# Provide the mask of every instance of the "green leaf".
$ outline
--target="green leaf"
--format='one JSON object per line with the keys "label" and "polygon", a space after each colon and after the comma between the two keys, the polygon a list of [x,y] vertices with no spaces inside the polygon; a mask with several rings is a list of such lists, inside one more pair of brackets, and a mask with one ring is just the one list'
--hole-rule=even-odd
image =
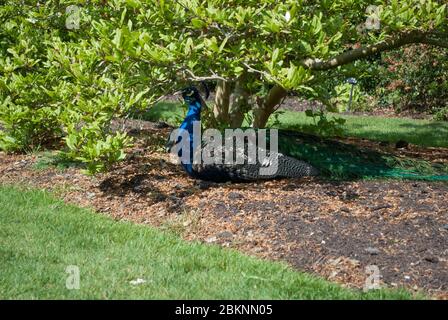
{"label": "green leaf", "polygon": [[194,28],[201,29],[205,26],[205,24],[202,20],[195,18],[194,17],[191,21],[191,25],[192,24]]}
{"label": "green leaf", "polygon": [[120,20],[120,25],[123,25],[124,23],[125,18],[126,16],[127,10],[126,6],[122,12]]}
{"label": "green leaf", "polygon": [[241,67],[239,66],[235,66],[237,67],[234,67],[234,70],[235,74],[239,75],[245,70]]}
{"label": "green leaf", "polygon": [[218,50],[218,53],[221,53],[223,50],[229,38],[228,35],[223,41],[220,46]]}
{"label": "green leaf", "polygon": [[115,31],[115,35],[112,41],[113,44],[118,48],[120,48],[121,44],[121,41],[122,33],[121,29],[116,29]]}
{"label": "green leaf", "polygon": [[276,50],[275,48],[272,54],[272,62],[275,63],[278,59],[280,51],[277,47]]}

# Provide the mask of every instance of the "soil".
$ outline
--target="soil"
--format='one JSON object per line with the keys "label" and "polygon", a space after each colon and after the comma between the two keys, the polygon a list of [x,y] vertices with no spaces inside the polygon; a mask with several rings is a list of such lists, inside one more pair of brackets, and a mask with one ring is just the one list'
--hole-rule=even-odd
{"label": "soil", "polygon": [[[335,182],[314,178],[283,180],[241,184],[213,184],[190,179],[163,151],[162,146],[171,129],[162,123],[129,120],[124,123],[115,123],[137,137],[126,160],[116,166],[109,172],[92,177],[84,174],[76,166],[61,170],[53,166],[37,170],[36,163],[42,161],[39,155],[8,155],[0,152],[0,183],[38,187],[51,191],[69,203],[92,208],[117,220],[127,220],[175,232],[188,241],[195,240],[233,248],[258,257],[286,262],[296,269],[313,273],[348,287],[363,288],[369,273],[366,269],[370,265],[378,266],[382,287],[402,287],[440,299],[448,299],[448,183],[382,180]],[[349,142],[441,162],[448,162],[448,149],[416,147],[412,145],[399,149],[365,140],[350,139]]]}

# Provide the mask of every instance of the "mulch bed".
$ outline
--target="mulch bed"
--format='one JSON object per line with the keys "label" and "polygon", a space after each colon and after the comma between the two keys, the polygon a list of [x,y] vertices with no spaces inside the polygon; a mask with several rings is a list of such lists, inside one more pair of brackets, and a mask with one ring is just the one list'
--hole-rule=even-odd
{"label": "mulch bed", "polygon": [[[285,261],[295,268],[316,274],[349,287],[362,288],[367,279],[366,266],[378,265],[383,287],[403,287],[428,294],[436,298],[448,299],[448,183],[382,180],[335,182],[312,178],[240,184],[215,184],[192,180],[159,148],[170,130],[162,125],[139,121],[128,121],[122,125],[137,138],[128,158],[107,173],[92,177],[82,174],[78,168],[59,170],[53,167],[37,170],[34,166],[38,159],[37,155],[8,155],[0,153],[0,183],[39,187],[53,192],[67,202],[95,209],[118,220],[126,220],[154,226],[175,232],[187,240],[194,240],[234,248],[246,253],[263,258]],[[409,154],[422,158],[444,162],[448,161],[448,150],[410,146],[403,150],[397,150],[397,154]],[[360,144],[380,148],[377,143],[351,140]]]}

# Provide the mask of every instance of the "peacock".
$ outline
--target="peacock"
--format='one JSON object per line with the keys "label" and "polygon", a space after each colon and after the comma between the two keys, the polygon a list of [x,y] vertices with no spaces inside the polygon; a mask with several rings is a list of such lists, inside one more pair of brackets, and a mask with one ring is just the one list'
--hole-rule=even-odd
{"label": "peacock", "polygon": [[[257,145],[257,152],[263,151],[266,157],[262,159],[250,159],[248,155],[250,141],[244,140],[243,149],[234,148],[229,151],[233,153],[232,159],[237,159],[235,153],[239,152],[243,157],[243,161],[238,163],[222,161],[207,162],[194,160],[200,151],[208,146],[199,136],[201,148],[195,145],[195,127],[201,120],[201,112],[205,104],[197,88],[193,86],[181,91],[182,96],[189,109],[185,118],[179,128],[171,133],[167,145],[167,151],[173,151],[179,158],[181,164],[188,175],[196,179],[217,182],[247,182],[259,180],[306,177],[307,176],[321,176],[333,179],[390,178],[437,181],[448,181],[448,174],[424,161],[411,159],[404,159],[388,154],[325,138],[310,134],[287,130],[275,130],[278,141],[278,150],[271,150],[271,129],[266,130],[267,141],[264,146]],[[225,159],[227,150],[223,148],[212,148],[212,153],[219,159]],[[275,162],[274,170],[267,170],[273,163],[273,158]]]}

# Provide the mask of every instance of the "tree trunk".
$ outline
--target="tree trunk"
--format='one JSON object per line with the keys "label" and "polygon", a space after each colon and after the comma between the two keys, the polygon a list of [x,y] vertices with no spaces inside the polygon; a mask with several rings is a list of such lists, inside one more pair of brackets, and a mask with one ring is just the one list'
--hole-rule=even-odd
{"label": "tree trunk", "polygon": [[213,112],[215,119],[220,123],[229,123],[229,107],[231,91],[231,83],[228,81],[224,81],[220,80],[217,84],[216,89],[215,102]]}
{"label": "tree trunk", "polygon": [[287,91],[283,88],[281,86],[275,85],[269,92],[267,96],[263,99],[259,99],[254,109],[254,113],[253,128],[263,128],[265,127],[270,116],[275,110],[275,107],[280,104],[283,99],[287,95]]}
{"label": "tree trunk", "polygon": [[241,127],[244,120],[244,114],[250,109],[249,104],[249,95],[245,87],[245,79],[242,75],[236,82],[234,91],[231,97],[231,104],[229,108],[229,123],[231,128],[237,128]]}

